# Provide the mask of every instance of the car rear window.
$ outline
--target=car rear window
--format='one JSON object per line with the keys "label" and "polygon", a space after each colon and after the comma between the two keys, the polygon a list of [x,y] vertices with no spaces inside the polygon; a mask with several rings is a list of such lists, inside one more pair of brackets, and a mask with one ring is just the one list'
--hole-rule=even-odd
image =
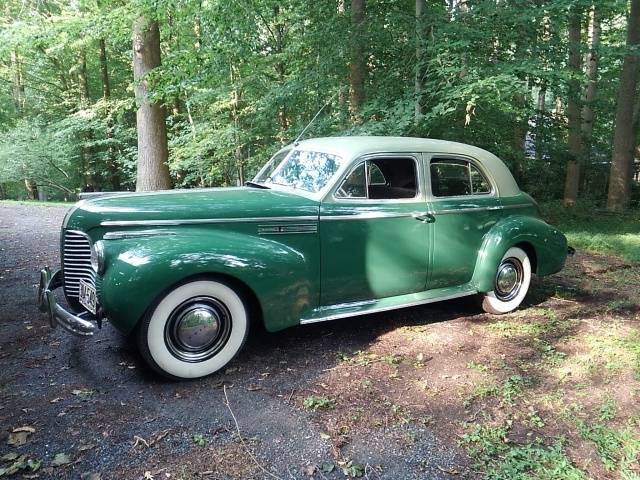
{"label": "car rear window", "polygon": [[489,181],[477,167],[469,161],[454,159],[435,159],[431,161],[430,171],[432,192],[434,196],[439,197],[461,196],[491,194],[491,187]]}

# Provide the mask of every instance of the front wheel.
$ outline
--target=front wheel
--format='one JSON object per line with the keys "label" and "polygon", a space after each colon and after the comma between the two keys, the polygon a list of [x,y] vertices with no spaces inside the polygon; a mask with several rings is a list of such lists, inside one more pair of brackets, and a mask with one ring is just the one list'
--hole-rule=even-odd
{"label": "front wheel", "polygon": [[197,280],[178,286],[163,297],[144,319],[138,330],[138,346],[143,357],[152,368],[165,376],[175,379],[191,379],[205,376],[220,370],[230,362],[242,347],[248,334],[249,324],[247,309],[240,296],[231,288],[220,282],[208,280]]}
{"label": "front wheel", "polygon": [[502,314],[510,312],[516,309],[524,299],[528,291],[531,279],[531,263],[525,251],[517,247],[512,247],[504,255],[498,267],[495,278],[493,290],[483,295],[482,300],[482,307],[485,312],[493,314]]}

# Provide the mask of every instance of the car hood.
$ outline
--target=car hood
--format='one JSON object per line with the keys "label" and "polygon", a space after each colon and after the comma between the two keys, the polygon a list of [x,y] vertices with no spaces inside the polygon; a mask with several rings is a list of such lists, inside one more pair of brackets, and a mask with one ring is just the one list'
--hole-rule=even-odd
{"label": "car hood", "polygon": [[231,219],[236,220],[268,217],[317,216],[319,211],[318,202],[296,194],[269,189],[261,189],[246,187],[236,188],[217,188],[190,190],[175,190],[147,193],[120,194],[81,201],[68,213],[64,223],[65,228],[87,231],[106,222],[118,222],[117,226],[141,222],[152,225],[155,220],[160,224],[176,220],[194,220]]}

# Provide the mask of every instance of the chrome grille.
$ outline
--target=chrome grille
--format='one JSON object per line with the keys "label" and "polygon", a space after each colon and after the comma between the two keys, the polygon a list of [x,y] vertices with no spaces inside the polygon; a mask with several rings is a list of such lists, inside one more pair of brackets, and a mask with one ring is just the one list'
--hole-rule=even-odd
{"label": "chrome grille", "polygon": [[68,230],[64,232],[63,255],[64,290],[68,297],[79,298],[79,285],[81,278],[95,285],[95,274],[91,264],[91,246],[89,238],[83,233],[78,231]]}

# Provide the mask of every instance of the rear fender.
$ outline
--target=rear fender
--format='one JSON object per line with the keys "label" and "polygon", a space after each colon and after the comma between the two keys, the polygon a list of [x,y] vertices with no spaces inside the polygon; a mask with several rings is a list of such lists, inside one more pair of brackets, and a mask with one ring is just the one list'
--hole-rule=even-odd
{"label": "rear fender", "polygon": [[552,274],[562,269],[567,256],[567,240],[562,233],[539,218],[526,216],[511,216],[498,222],[486,234],[478,254],[472,282],[478,292],[488,292],[493,290],[498,265],[509,248],[520,245],[532,248],[536,256],[536,274],[540,276]]}

